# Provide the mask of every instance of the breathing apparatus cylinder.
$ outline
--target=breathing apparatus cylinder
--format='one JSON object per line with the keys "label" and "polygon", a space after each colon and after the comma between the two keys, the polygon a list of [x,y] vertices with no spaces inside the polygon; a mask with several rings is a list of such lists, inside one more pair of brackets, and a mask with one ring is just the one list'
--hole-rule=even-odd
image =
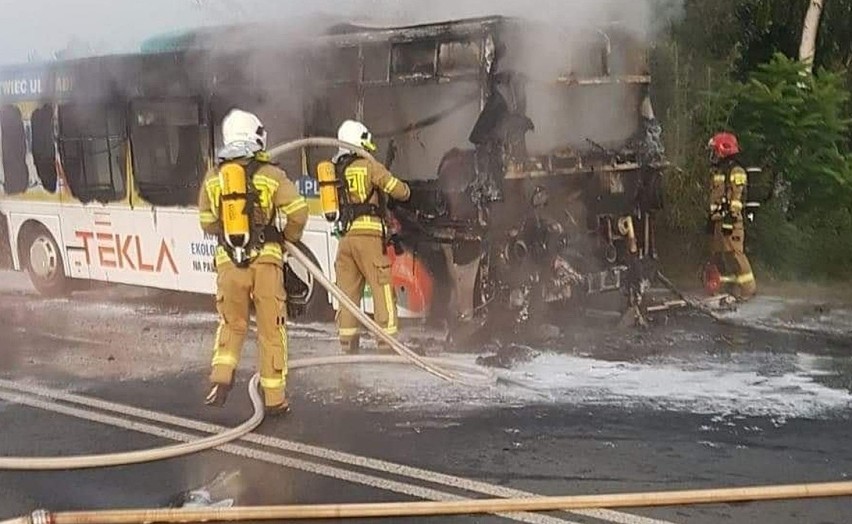
{"label": "breathing apparatus cylinder", "polygon": [[317,176],[319,187],[321,205],[325,218],[332,223],[339,219],[339,212],[338,183],[334,165],[331,161],[321,161],[317,167]]}
{"label": "breathing apparatus cylinder", "polygon": [[247,207],[248,200],[247,189],[247,175],[244,167],[236,163],[227,163],[219,169],[220,184],[222,188],[221,207],[222,205],[221,216],[223,227],[223,237],[226,244],[233,249],[233,253],[236,263],[242,262],[246,256],[245,250],[249,243],[251,236],[249,211]]}

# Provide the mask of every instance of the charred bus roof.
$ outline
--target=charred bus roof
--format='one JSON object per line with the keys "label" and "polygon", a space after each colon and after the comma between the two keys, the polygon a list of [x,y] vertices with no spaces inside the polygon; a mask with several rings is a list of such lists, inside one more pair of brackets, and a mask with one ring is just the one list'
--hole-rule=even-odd
{"label": "charred bus roof", "polygon": [[[543,25],[516,18],[490,16],[423,24],[392,27],[375,27],[345,23],[332,25],[320,36],[285,38],[293,49],[281,49],[284,39],[269,38],[258,44],[256,39],[242,37],[264,28],[274,34],[274,25],[246,25],[205,28],[153,37],[142,44],[139,53],[96,56],[45,63],[0,67],[0,101],[7,103],[31,100],[68,99],[100,100],[114,96],[133,97],[176,96],[212,94],[216,87],[241,82],[229,77],[228,70],[248,71],[249,67],[240,63],[241,54],[250,48],[268,56],[295,55],[301,50],[316,63],[309,65],[311,81],[323,84],[357,83],[363,86],[465,80],[475,80],[486,73],[497,44],[511,38],[512,31],[530,31]],[[607,56],[602,56],[600,71],[582,72],[566,70],[550,80],[567,85],[648,84],[651,77],[642,69],[612,71]],[[599,29],[576,28],[577,32],[599,35],[604,55],[612,54],[611,35]],[[225,51],[216,46],[223,41],[229,42]],[[369,74],[365,77],[360,69],[365,62]],[[340,64],[347,64],[351,71],[340,69]],[[258,69],[269,65],[252,65]],[[619,31],[613,26],[613,35]]]}
{"label": "charred bus roof", "polygon": [[126,54],[79,58],[60,62],[0,68],[0,103],[11,103],[27,101],[59,101],[71,99],[80,102],[91,102],[114,98],[188,96],[202,93],[205,81],[192,73],[192,57],[181,52],[157,54]]}
{"label": "charred bus roof", "polygon": [[516,19],[499,16],[489,16],[491,17],[472,18],[414,25],[389,27],[377,27],[355,24],[342,24],[331,27],[325,36],[319,39],[335,46],[350,46],[373,43],[402,42],[429,39],[461,39],[484,35],[494,31]]}

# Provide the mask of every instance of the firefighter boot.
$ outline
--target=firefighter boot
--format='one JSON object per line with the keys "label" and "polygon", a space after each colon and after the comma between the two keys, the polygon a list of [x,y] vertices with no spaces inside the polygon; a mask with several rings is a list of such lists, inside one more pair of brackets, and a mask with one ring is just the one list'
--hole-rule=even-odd
{"label": "firefighter boot", "polygon": [[389,344],[380,339],[377,342],[377,349],[379,354],[392,355],[396,354],[395,352]]}
{"label": "firefighter boot", "polygon": [[205,400],[205,404],[209,406],[218,407],[223,407],[226,402],[227,398],[232,386],[228,384],[217,383],[213,382]]}
{"label": "firefighter boot", "polygon": [[287,414],[289,412],[290,408],[289,400],[285,396],[280,404],[265,407],[265,414],[269,416],[279,416]]}
{"label": "firefighter boot", "polygon": [[340,338],[341,349],[344,354],[351,355],[356,355],[360,353],[360,335],[356,335],[348,339]]}

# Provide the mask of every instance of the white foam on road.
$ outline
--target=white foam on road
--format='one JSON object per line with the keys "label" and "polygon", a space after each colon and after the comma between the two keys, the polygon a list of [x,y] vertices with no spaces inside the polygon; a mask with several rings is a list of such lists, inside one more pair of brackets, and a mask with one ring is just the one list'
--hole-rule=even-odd
{"label": "white foam on road", "polygon": [[727,321],[745,327],[758,327],[769,330],[794,331],[838,337],[852,337],[852,310],[848,304],[837,306],[826,305],[819,301],[812,301],[769,296],[759,296],[746,303],[740,305],[733,311],[724,311],[717,313]]}
{"label": "white foam on road", "polygon": [[[436,410],[520,405],[543,403],[651,408],[703,414],[734,414],[794,418],[815,418],[852,407],[852,395],[846,390],[829,387],[816,380],[826,373],[817,357],[786,355],[782,371],[760,372],[753,362],[725,363],[719,361],[634,363],[615,362],[551,353],[541,356],[512,370],[497,373],[513,383],[522,384],[479,389],[443,383],[416,371],[393,367],[361,366],[352,369],[310,371],[318,400],[342,384],[358,388],[355,399],[366,404],[388,404],[396,408]],[[474,355],[461,355],[453,357],[471,364],[474,360]]]}
{"label": "white foam on road", "polygon": [[[549,403],[664,409],[696,413],[759,415],[779,418],[816,417],[849,408],[852,401],[848,390],[829,387],[825,378],[842,359],[757,352],[728,362],[697,352],[684,361],[666,360],[635,362],[613,362],[567,354],[546,353],[512,370],[498,372],[518,385],[475,389],[444,383],[410,366],[345,366],[294,372],[313,398],[322,401],[354,401],[378,410],[387,405],[414,410],[437,410],[451,413],[459,409]],[[106,289],[104,298],[90,296],[88,301],[61,299],[29,301],[26,305],[36,321],[22,328],[70,347],[56,354],[47,351],[45,363],[85,375],[142,377],[206,366],[216,320],[214,311],[182,310],[182,302],[158,305],[156,300],[124,303],[111,301],[112,295],[140,297],[153,291],[123,287],[119,290]],[[339,351],[333,324],[291,325],[292,358],[329,355]],[[786,303],[767,297],[748,303],[740,313],[747,320],[775,318]],[[26,275],[0,271],[0,288],[27,288]],[[404,339],[425,341],[427,347],[439,334],[411,325]],[[847,325],[849,310],[835,309],[815,318],[831,317],[836,322]],[[60,327],[44,325],[45,318],[54,318],[54,312],[64,313]],[[449,357],[473,364],[475,355],[456,355]],[[253,361],[252,348],[248,347],[246,361]],[[150,362],[152,351],[156,356],[156,366]]]}
{"label": "white foam on road", "polygon": [[11,293],[34,294],[37,292],[36,291],[28,279],[25,273],[8,270],[0,270],[0,290]]}

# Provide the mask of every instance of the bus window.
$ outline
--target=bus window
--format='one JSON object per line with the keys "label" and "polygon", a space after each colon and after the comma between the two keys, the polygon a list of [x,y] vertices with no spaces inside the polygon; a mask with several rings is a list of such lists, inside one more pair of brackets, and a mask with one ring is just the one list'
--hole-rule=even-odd
{"label": "bus window", "polygon": [[4,190],[6,194],[15,194],[22,193],[27,189],[29,177],[26,161],[26,136],[21,112],[16,106],[8,105],[0,108],[0,124],[2,140],[2,165],[4,173]]}
{"label": "bus window", "polygon": [[[308,112],[306,116],[305,131],[307,136],[337,136],[337,129],[344,120],[356,118],[355,110],[358,98],[358,91],[355,86],[339,86],[319,91],[308,107]],[[308,173],[315,175],[317,163],[330,158],[338,151],[336,147],[317,147],[307,149]]]}
{"label": "bus window", "polygon": [[439,71],[442,76],[452,76],[477,73],[480,66],[480,47],[476,42],[458,41],[452,41],[441,43],[439,51]]}
{"label": "bus window", "polygon": [[160,101],[137,101],[132,104],[131,140],[135,179],[140,195],[151,204],[163,206],[187,206],[196,203],[198,190],[206,169],[205,153],[208,134],[207,127],[201,120],[198,103],[192,99]]}
{"label": "bus window", "polygon": [[332,82],[355,82],[359,80],[359,52],[357,47],[344,47],[332,51],[329,57],[329,61],[325,65],[327,69],[326,73]]}
{"label": "bus window", "polygon": [[98,201],[109,202],[120,200],[125,196],[125,173],[124,142],[126,138],[124,113],[119,108],[80,104],[61,106],[59,112],[60,129],[59,134],[60,156],[72,194],[82,202]]}
{"label": "bus window", "polygon": [[54,117],[53,106],[45,105],[35,110],[31,118],[32,138],[32,152],[36,171],[44,189],[52,193],[56,191],[57,177],[55,158],[54,125]]}
{"label": "bus window", "polygon": [[393,74],[399,78],[433,76],[436,72],[436,42],[431,40],[426,41],[399,43],[393,44],[392,49],[391,69]]}
{"label": "bus window", "polygon": [[364,65],[364,80],[368,82],[385,82],[388,80],[390,49],[390,45],[385,43],[364,45],[362,48]]}

